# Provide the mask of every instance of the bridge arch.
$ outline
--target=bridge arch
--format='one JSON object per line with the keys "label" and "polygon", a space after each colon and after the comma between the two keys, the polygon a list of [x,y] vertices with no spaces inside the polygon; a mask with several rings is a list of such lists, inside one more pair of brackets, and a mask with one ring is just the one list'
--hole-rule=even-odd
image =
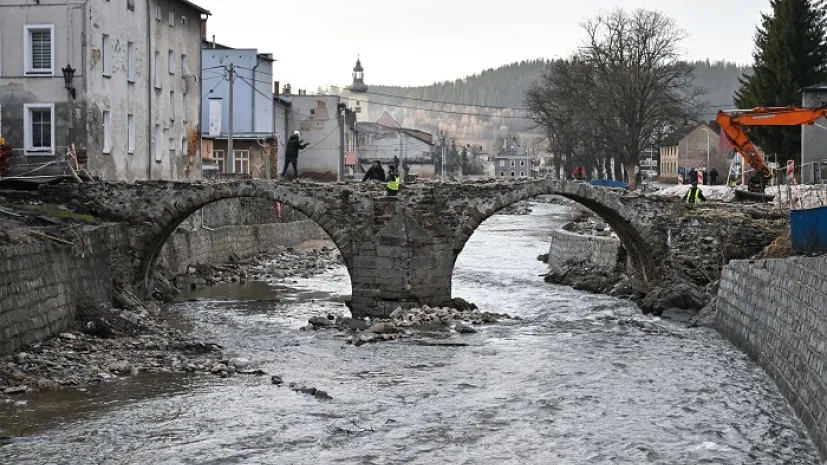
{"label": "bridge arch", "polygon": [[586,207],[606,222],[615,232],[626,251],[633,285],[638,291],[647,292],[649,285],[660,275],[660,266],[666,254],[662,240],[656,240],[656,230],[651,223],[652,212],[646,211],[645,202],[639,202],[639,195],[620,190],[594,186],[586,183],[549,179],[541,179],[514,183],[503,184],[504,188],[492,201],[469,203],[464,212],[462,221],[457,232],[454,247],[456,260],[473,233],[481,223],[503,209],[517,202],[548,194],[557,195],[570,199]]}
{"label": "bridge arch", "polygon": [[221,200],[239,198],[259,198],[282,203],[300,212],[319,225],[332,240],[341,253],[349,274],[352,270],[352,257],[351,240],[347,231],[342,229],[338,223],[327,216],[326,204],[306,189],[298,190],[277,184],[252,181],[245,182],[190,185],[162,205],[163,211],[162,215],[145,224],[136,250],[137,274],[137,284],[147,296],[151,293],[151,274],[155,267],[163,246],[181,223],[205,206]]}

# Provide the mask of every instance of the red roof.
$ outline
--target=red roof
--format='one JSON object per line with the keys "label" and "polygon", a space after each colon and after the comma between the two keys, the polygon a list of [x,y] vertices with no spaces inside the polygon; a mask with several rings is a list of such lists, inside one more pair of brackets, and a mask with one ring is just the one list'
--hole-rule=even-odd
{"label": "red roof", "polygon": [[376,123],[383,126],[393,128],[399,128],[401,127],[385,109],[382,115],[377,121]]}

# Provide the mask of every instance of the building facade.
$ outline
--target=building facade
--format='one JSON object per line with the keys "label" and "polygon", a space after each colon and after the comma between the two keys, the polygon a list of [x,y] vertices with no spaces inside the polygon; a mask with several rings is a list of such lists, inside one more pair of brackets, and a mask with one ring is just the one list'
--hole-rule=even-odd
{"label": "building facade", "polygon": [[386,111],[376,123],[366,123],[362,122],[357,124],[358,141],[357,146],[357,173],[365,173],[374,162],[379,161],[384,165],[395,164],[406,171],[405,174],[426,178],[430,178],[435,176],[434,160],[432,155],[434,146],[432,134],[422,131],[400,127]]}
{"label": "building facade", "polygon": [[523,148],[512,139],[504,139],[503,144],[504,145],[500,152],[495,156],[494,162],[495,176],[508,178],[525,177],[532,177],[534,174],[534,164],[532,159],[524,148]]}
{"label": "building facade", "polygon": [[693,167],[698,170],[705,169],[710,172],[713,166],[724,179],[729,171],[732,158],[731,146],[717,124],[713,123],[702,123],[677,129],[661,142],[659,147],[660,157],[660,179],[664,181],[676,181],[679,175],[683,174],[684,178]]}
{"label": "building facade", "polygon": [[[309,145],[299,152],[298,169],[300,177],[329,182],[343,180],[346,173],[346,157],[353,152],[356,138],[356,114],[346,107],[346,100],[336,95],[319,95],[295,94],[281,96],[290,103],[288,134],[299,130],[301,139]],[[340,111],[343,125],[339,125]]]}
{"label": "building facade", "polygon": [[[827,127],[827,119],[822,118],[816,122],[822,127],[814,125],[803,125],[801,130],[802,146],[801,163],[802,161],[801,181],[807,184],[819,182],[825,182],[827,163],[827,131],[823,128]],[[827,82],[802,89],[802,107],[819,107],[827,104]],[[818,165],[818,170],[813,169]]]}
{"label": "building facade", "polygon": [[[0,132],[13,149],[10,170],[12,176],[30,177],[63,175],[75,163],[100,179],[131,181],[145,179],[193,180],[200,178],[200,133],[197,116],[201,108],[200,49],[201,26],[209,15],[208,11],[186,0],[113,1],[103,0],[44,0],[37,2],[0,4]],[[71,68],[74,72],[69,84],[63,73]],[[66,154],[73,145],[74,155]]]}
{"label": "building facade", "polygon": [[[212,139],[212,150],[204,156],[204,170],[207,177],[228,176],[266,178],[272,174],[272,168],[278,164],[277,112],[276,108],[278,100],[274,99],[273,74],[273,58],[271,54],[260,53],[255,49],[237,49],[204,40],[201,48],[203,83],[202,89],[204,105],[201,114],[202,136]],[[229,152],[230,90],[231,84],[233,93],[233,151]],[[230,70],[232,66],[233,82],[230,84]]]}

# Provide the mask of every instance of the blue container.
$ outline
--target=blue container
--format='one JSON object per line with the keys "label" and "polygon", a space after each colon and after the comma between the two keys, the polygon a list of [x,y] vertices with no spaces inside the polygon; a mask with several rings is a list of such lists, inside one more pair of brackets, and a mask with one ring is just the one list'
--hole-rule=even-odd
{"label": "blue container", "polygon": [[628,189],[628,185],[620,181],[608,180],[593,180],[589,183],[596,186],[615,188]]}
{"label": "blue container", "polygon": [[792,245],[793,249],[797,251],[808,252],[827,252],[827,206],[823,206],[815,208],[791,211],[791,223]]}

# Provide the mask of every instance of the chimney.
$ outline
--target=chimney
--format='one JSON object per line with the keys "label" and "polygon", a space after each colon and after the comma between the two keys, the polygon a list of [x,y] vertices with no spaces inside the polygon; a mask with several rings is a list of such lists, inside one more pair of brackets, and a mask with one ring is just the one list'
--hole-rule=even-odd
{"label": "chimney", "polygon": [[212,48],[215,49],[216,47],[216,42],[215,35],[212,35]]}
{"label": "chimney", "polygon": [[275,97],[278,98],[279,96],[280,86],[280,82],[278,81],[274,81],[274,89]]}
{"label": "chimney", "polygon": [[207,38],[207,24],[206,20],[202,20],[201,23],[201,36],[202,40],[206,40]]}

